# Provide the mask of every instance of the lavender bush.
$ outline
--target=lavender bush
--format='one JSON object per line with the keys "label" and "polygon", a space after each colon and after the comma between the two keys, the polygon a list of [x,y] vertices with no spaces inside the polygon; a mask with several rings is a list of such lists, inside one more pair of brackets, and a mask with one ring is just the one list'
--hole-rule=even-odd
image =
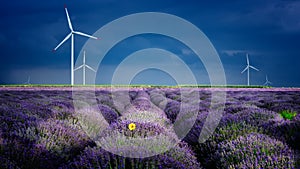
{"label": "lavender bush", "polygon": [[116,121],[119,115],[117,112],[116,112],[111,108],[106,105],[104,105],[98,104],[98,109],[101,113],[102,115],[108,123],[111,123]]}
{"label": "lavender bush", "polygon": [[143,168],[147,169],[158,168],[173,168],[200,169],[202,168],[197,160],[194,156],[193,152],[189,149],[188,145],[184,143],[180,143],[172,149],[162,154],[146,158],[131,158],[115,155],[102,149],[98,147],[91,148],[89,147],[80,155],[68,164],[63,166],[62,168],[86,169],[103,168],[118,168],[122,169],[129,168]]}
{"label": "lavender bush", "polygon": [[87,136],[84,132],[72,127],[65,123],[61,121],[56,120],[54,121],[50,121],[40,122],[38,125],[37,131],[39,136],[37,139],[36,143],[51,153],[66,160],[66,161],[70,159],[75,155],[77,154],[87,146],[91,142]]}
{"label": "lavender bush", "polygon": [[14,169],[21,169],[14,163],[16,162],[11,161],[8,159],[4,157],[0,156],[0,160],[1,164],[0,162],[0,168],[6,168],[11,169],[9,168]]}
{"label": "lavender bush", "polygon": [[251,133],[245,136],[241,136],[236,139],[228,141],[225,141],[218,145],[218,149],[215,154],[215,158],[217,163],[217,168],[294,168],[295,164],[295,154],[287,145],[282,142],[262,134]]}
{"label": "lavender bush", "polygon": [[119,121],[112,124],[104,131],[103,130],[102,136],[107,136],[111,135],[112,132],[118,132],[124,135],[124,136],[133,137],[140,137],[144,138],[156,136],[165,131],[165,128],[157,124],[150,123],[146,123],[134,122],[136,126],[136,129],[132,131],[131,132],[128,128],[128,125],[134,121],[128,120],[125,121]]}
{"label": "lavender bush", "polygon": [[298,144],[300,140],[300,125],[299,121],[293,121],[281,119],[277,120],[273,120],[263,125],[261,130],[266,134],[274,137],[282,141],[287,143],[290,147],[292,147],[297,150],[300,150],[300,145]]}

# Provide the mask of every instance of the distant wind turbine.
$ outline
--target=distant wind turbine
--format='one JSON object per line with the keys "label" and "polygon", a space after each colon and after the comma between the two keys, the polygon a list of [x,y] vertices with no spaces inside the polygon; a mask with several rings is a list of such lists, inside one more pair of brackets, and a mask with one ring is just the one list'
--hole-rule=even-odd
{"label": "distant wind turbine", "polygon": [[260,71],[258,69],[251,65],[250,64],[248,56],[248,52],[246,55],[247,60],[247,64],[246,68],[240,73],[244,73],[247,69],[247,85],[250,86],[250,68],[255,69],[253,70]]}
{"label": "distant wind turbine", "polygon": [[262,85],[267,86],[272,84],[273,83],[269,81],[267,75],[266,76],[266,82]]}
{"label": "distant wind turbine", "polygon": [[30,76],[28,76],[28,78],[26,82],[22,84],[30,85],[31,84],[30,81]]}
{"label": "distant wind turbine", "polygon": [[83,64],[80,66],[74,69],[74,71],[75,71],[79,69],[83,68],[83,85],[87,84],[85,82],[85,72],[86,68],[87,68],[95,72],[97,72],[95,70],[86,64],[85,59],[86,57],[85,52],[84,50],[83,57]]}
{"label": "distant wind turbine", "polygon": [[74,85],[74,34],[75,34],[87,37],[89,38],[98,39],[98,38],[81,32],[75,31],[73,29],[69,15],[66,7],[65,5],[65,10],[68,22],[69,28],[71,32],[53,49],[53,51],[56,51],[64,42],[70,38],[71,38],[71,85]]}

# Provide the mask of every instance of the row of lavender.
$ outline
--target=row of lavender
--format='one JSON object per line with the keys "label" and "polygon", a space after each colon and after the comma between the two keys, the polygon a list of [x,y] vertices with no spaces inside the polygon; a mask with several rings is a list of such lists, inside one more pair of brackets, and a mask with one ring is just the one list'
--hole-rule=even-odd
{"label": "row of lavender", "polygon": [[[1,168],[109,168],[196,168],[200,168],[199,164],[193,153],[186,143],[181,142],[171,149],[165,152],[155,156],[146,158],[131,158],[119,156],[106,151],[96,143],[84,129],[86,127],[92,130],[97,129],[98,126],[94,126],[92,121],[85,121],[87,118],[79,116],[72,106],[72,97],[71,92],[65,91],[1,91],[1,140],[0,159],[1,157]],[[121,97],[129,93],[120,91],[113,93],[102,91],[97,92],[97,111],[88,107],[82,107],[80,111],[84,111],[92,120],[100,111],[106,121],[110,123],[109,127],[103,132],[101,138],[116,131],[126,136],[137,137],[150,138],[163,132],[169,132],[166,125],[170,123],[163,111],[158,108],[151,103],[149,96],[145,91],[137,91],[130,92],[131,98],[127,104],[125,99],[125,101],[114,103],[112,97]],[[135,122],[138,128],[133,131],[129,131],[127,127],[130,122]],[[169,133],[168,135],[176,139],[176,135]],[[126,146],[129,150],[133,148],[132,146]],[[160,142],[169,141],[161,139]],[[132,102],[131,107],[127,106]],[[139,148],[135,153],[139,153]]]}
{"label": "row of lavender", "polygon": [[[130,97],[127,100],[128,92],[124,91],[120,91],[109,93],[101,91],[97,95],[98,106],[102,105],[100,109],[106,121],[107,121],[111,124],[103,131],[97,127],[103,125],[101,121],[101,117],[94,115],[92,119],[86,117],[84,112],[87,112],[85,108],[78,110],[82,116],[78,121],[85,126],[90,126],[90,128],[86,127],[86,130],[96,143],[98,148],[89,151],[89,153],[80,155],[78,158],[64,167],[69,168],[80,168],[87,165],[85,164],[91,164],[86,168],[96,168],[100,166],[102,168],[201,168],[194,154],[185,142],[180,142],[169,149],[169,145],[174,142],[179,141],[177,137],[172,130],[170,123],[164,112],[153,104],[150,100],[149,94],[145,91],[141,89],[129,92]],[[113,109],[118,117],[114,116],[111,116],[111,112],[107,113],[109,111],[104,110],[103,107],[109,107]],[[131,131],[127,126],[131,123],[136,124],[136,129]],[[108,150],[113,153],[103,153],[103,150]],[[99,154],[103,155],[99,158]],[[101,133],[100,136],[96,134]],[[95,121],[93,119],[99,119]]]}
{"label": "row of lavender", "polygon": [[[171,149],[159,155],[146,158],[129,158],[116,155],[105,150],[86,132],[86,127],[92,131],[98,128],[77,114],[74,110],[71,91],[51,90],[38,91],[33,90],[29,91],[4,90],[0,91],[0,145],[0,168],[130,168],[244,168],[254,168],[258,167],[265,168],[296,168],[299,153],[300,129],[300,118],[298,114],[292,119],[286,119],[280,116],[280,112],[287,110],[299,113],[300,107],[300,92],[292,91],[246,91],[228,91],[224,114],[214,134],[205,143],[199,144],[198,138],[208,113],[210,113],[211,91],[198,89],[200,98],[199,103],[191,100],[191,106],[183,111],[191,111],[198,114],[197,119],[193,127],[186,137],[181,142]],[[129,92],[130,99],[115,103],[113,98],[120,98],[129,93],[120,91],[112,93],[107,90],[101,90],[96,92],[97,103],[96,108],[101,111],[102,115],[109,124],[108,128],[102,133],[101,137],[112,135],[112,132],[117,132],[128,137],[137,137],[150,138],[167,131],[176,141],[176,135],[170,132],[169,128],[176,120],[182,100],[180,89],[134,89]],[[83,107],[82,109],[90,116],[99,112]],[[136,130],[130,131],[127,126],[134,121],[137,125]],[[195,103],[200,104],[199,109],[193,109]],[[121,151],[129,151],[125,149]]]}
{"label": "row of lavender", "polygon": [[[228,91],[225,106],[224,113],[219,125],[213,135],[204,143],[200,144],[197,139],[202,129],[203,125],[210,110],[210,97],[211,93],[202,91],[200,97],[201,101],[199,114],[194,126],[184,140],[192,146],[197,155],[198,159],[205,168],[296,168],[296,165],[299,165],[300,115],[296,114],[294,118],[290,119],[283,118],[280,113],[285,111],[296,112],[300,112],[300,93],[295,91],[248,91],[244,89],[243,91]],[[175,121],[180,105],[180,93],[164,91],[169,100],[165,112],[171,121]],[[157,96],[152,98],[154,103],[155,101]]]}

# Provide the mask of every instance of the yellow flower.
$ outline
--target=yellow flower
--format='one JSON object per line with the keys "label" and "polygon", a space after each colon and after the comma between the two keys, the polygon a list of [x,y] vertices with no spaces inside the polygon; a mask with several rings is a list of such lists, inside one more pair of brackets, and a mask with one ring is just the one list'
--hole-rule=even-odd
{"label": "yellow flower", "polygon": [[128,126],[129,130],[135,130],[136,126],[134,123],[130,123]]}

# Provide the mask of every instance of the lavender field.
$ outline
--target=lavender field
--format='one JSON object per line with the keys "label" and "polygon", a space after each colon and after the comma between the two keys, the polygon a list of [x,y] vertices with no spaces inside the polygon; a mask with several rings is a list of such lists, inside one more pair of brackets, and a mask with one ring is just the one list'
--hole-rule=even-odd
{"label": "lavender field", "polygon": [[[300,148],[300,89],[276,88],[186,88],[185,91],[191,96],[196,93],[200,96],[198,100],[189,100],[181,110],[180,107],[184,101],[178,88],[130,88],[129,92],[121,88],[112,91],[107,88],[96,88],[95,94],[96,100],[92,108],[82,104],[77,104],[78,108],[74,107],[72,88],[66,87],[1,87],[0,92],[0,168],[23,168],[27,169],[42,168],[64,168],[131,168],[188,168],[192,169],[205,168],[299,168],[300,160],[299,156]],[[169,138],[178,142],[175,146],[156,155],[143,158],[138,158],[142,150],[132,147],[125,142],[111,142],[110,148],[116,146],[119,152],[130,150],[135,159],[107,151],[104,144],[100,145],[98,141],[114,133],[121,137],[150,139],[163,132]],[[218,90],[226,92],[226,100],[223,115],[214,132],[204,143],[200,143],[198,140],[207,116],[213,111],[210,107],[212,99],[212,92]],[[179,110],[189,114],[193,114],[196,118],[187,135],[181,136],[179,131],[185,126],[172,127],[178,117]],[[155,151],[165,150],[166,147],[152,146]],[[103,117],[108,125],[104,128],[101,121],[98,117]],[[168,139],[161,138],[160,143],[167,146]],[[133,122],[136,127],[131,129],[127,126]],[[129,97],[129,100],[122,101],[122,97]],[[91,98],[83,97],[82,102]],[[119,98],[117,102],[113,102],[114,98]]]}

